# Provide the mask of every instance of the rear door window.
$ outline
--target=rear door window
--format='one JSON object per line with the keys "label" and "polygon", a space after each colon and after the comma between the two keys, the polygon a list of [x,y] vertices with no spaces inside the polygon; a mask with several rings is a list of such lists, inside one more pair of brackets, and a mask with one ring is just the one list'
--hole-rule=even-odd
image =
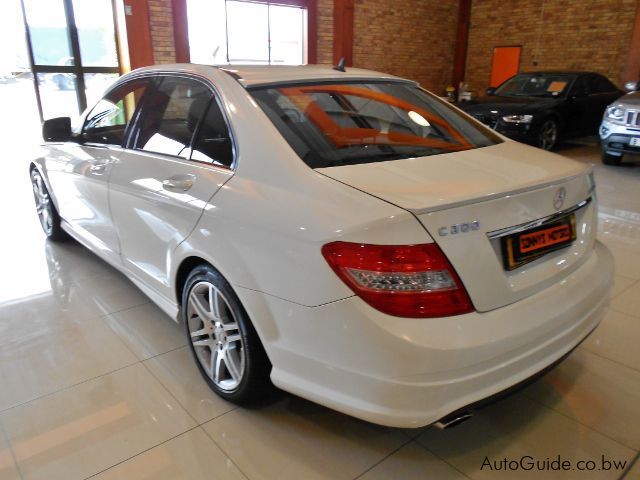
{"label": "rear door window", "polygon": [[193,79],[167,77],[162,79],[154,92],[145,99],[133,144],[135,149],[185,158],[189,158],[191,142],[197,126],[211,97],[212,91],[205,85]]}
{"label": "rear door window", "polygon": [[232,168],[233,158],[233,145],[229,129],[218,103],[214,97],[206,108],[206,113],[196,135],[191,156],[192,160],[209,163],[228,168]]}
{"label": "rear door window", "polygon": [[503,141],[490,130],[470,119],[464,114],[413,84],[396,82],[382,83],[303,84],[299,85],[258,87],[250,90],[251,94],[303,161],[312,168],[317,168],[428,156],[456,152],[493,145]]}
{"label": "rear door window", "polygon": [[590,92],[595,94],[602,93],[612,93],[617,91],[617,88],[606,78],[602,76],[598,75],[590,75],[588,78]]}

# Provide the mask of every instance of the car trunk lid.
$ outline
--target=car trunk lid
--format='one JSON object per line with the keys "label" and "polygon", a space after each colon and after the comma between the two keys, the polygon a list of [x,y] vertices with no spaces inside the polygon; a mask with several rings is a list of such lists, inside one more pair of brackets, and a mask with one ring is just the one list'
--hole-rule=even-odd
{"label": "car trunk lid", "polygon": [[[494,146],[436,156],[318,169],[320,173],[413,212],[454,266],[478,311],[488,311],[514,302],[548,287],[573,271],[587,258],[595,240],[595,202],[591,201],[594,186],[587,166],[538,149],[508,141]],[[569,246],[549,253],[512,271],[505,268],[502,236],[508,235],[531,222],[548,218],[578,206],[574,213],[576,240]]]}

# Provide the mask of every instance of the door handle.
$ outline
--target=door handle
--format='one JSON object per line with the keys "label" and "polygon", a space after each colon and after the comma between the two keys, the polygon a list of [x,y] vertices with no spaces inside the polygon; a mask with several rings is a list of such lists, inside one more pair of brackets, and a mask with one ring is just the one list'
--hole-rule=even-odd
{"label": "door handle", "polygon": [[94,175],[103,175],[107,169],[108,163],[97,163],[92,165],[89,169],[89,172]]}
{"label": "door handle", "polygon": [[179,191],[186,192],[193,186],[195,179],[195,175],[178,175],[165,179],[162,183],[163,189],[170,191]]}

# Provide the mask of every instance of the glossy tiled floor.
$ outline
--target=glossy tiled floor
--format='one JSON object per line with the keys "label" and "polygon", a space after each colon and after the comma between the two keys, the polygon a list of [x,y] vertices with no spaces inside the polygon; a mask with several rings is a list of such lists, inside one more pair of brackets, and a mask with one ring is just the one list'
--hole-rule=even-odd
{"label": "glossy tiled floor", "polygon": [[[602,456],[611,461],[635,461],[640,445],[640,165],[614,169],[599,164],[597,148],[570,144],[560,152],[585,162],[595,162],[601,208],[600,237],[613,251],[617,265],[612,310],[597,331],[559,368],[519,394],[479,412],[472,420],[446,432],[426,428],[414,431],[384,428],[362,422],[285,394],[270,406],[253,410],[236,408],[212,394],[196,372],[181,329],[162,313],[124,277],[75,243],[53,244],[45,242],[33,211],[26,172],[19,164],[4,157],[3,182],[14,187],[0,192],[3,228],[0,247],[0,479],[198,479],[336,479],[573,478],[621,478],[623,471],[511,472],[489,470],[482,462],[523,457],[595,461],[599,469]],[[640,463],[626,477],[640,479]],[[25,155],[16,147],[14,155]]]}

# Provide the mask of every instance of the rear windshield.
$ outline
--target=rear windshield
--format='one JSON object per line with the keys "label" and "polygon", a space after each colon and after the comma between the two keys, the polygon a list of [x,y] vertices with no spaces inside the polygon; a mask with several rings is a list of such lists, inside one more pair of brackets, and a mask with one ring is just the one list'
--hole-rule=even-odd
{"label": "rear windshield", "polygon": [[357,164],[442,154],[489,146],[501,142],[500,138],[487,128],[470,119],[443,101],[411,83],[386,83],[307,84],[288,86],[270,86],[251,89],[251,94],[299,156],[310,168],[317,168]]}

